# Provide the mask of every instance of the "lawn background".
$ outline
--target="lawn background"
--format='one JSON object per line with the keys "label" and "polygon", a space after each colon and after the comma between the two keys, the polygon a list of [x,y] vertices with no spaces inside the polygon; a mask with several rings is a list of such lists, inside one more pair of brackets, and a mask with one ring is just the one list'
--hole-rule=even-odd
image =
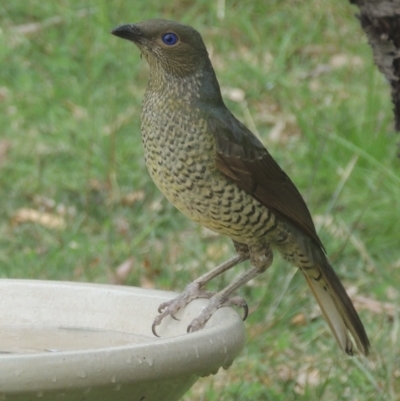
{"label": "lawn background", "polygon": [[[400,400],[400,345],[399,320],[400,248],[399,233],[400,199],[399,136],[394,133],[389,87],[373,65],[371,50],[354,15],[357,10],[346,1],[245,1],[180,0],[163,4],[157,1],[16,0],[0,4],[0,277],[116,283],[178,291],[206,270],[234,254],[229,240],[212,235],[186,219],[164,199],[149,178],[144,164],[140,133],[140,109],[149,70],[134,46],[109,34],[116,25],[157,17],[173,19],[195,26],[203,35],[229,108],[256,133],[303,193],[336,270],[355,300],[371,340],[372,350],[370,358],[349,358],[341,353],[321,316],[302,277],[278,256],[270,269],[239,292],[247,299],[252,312],[246,323],[248,344],[229,370],[198,381],[184,401],[245,400]],[[248,264],[212,282],[209,289],[222,288]]]}

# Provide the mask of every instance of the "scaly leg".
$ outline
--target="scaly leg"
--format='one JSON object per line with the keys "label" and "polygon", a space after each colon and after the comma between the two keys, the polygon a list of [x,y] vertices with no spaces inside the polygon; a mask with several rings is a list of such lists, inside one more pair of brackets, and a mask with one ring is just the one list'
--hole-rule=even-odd
{"label": "scaly leg", "polygon": [[[224,262],[212,270],[206,273],[188,285],[182,293],[177,298],[163,303],[159,306],[158,311],[160,314],[155,319],[152,326],[152,331],[155,336],[158,336],[156,332],[156,328],[166,316],[170,315],[173,319],[178,320],[175,316],[178,310],[184,307],[193,300],[199,298],[205,298],[212,299],[216,293],[209,291],[203,291],[201,288],[214,278],[249,258],[249,256],[241,253]],[[239,303],[238,307],[243,305],[237,299],[233,301]],[[247,315],[246,308],[245,309],[245,315]]]}
{"label": "scaly leg", "polygon": [[250,270],[246,271],[225,288],[211,297],[208,305],[197,318],[194,319],[188,328],[188,332],[193,332],[201,329],[215,312],[218,309],[225,306],[236,305],[232,300],[233,300],[237,297],[231,298],[231,294],[249,281],[262,273],[272,264],[273,258],[272,252],[270,248],[264,244],[260,245],[252,246],[249,247],[250,253],[250,258],[252,266]]}
{"label": "scaly leg", "polygon": [[[178,310],[184,307],[193,300],[199,298],[206,298],[210,299],[210,303],[202,312],[198,318],[194,319],[188,328],[188,332],[196,331],[202,328],[216,310],[225,306],[236,306],[244,308],[244,316],[243,320],[245,320],[248,314],[248,309],[247,304],[243,298],[239,297],[231,297],[231,294],[237,289],[266,270],[272,264],[272,250],[265,244],[261,244],[250,246],[234,242],[235,247],[238,255],[221,264],[214,269],[195,280],[186,287],[183,293],[176,298],[160,305],[159,310],[160,315],[155,318],[152,327],[153,334],[157,336],[156,327],[168,315],[175,319],[175,315]],[[203,286],[217,276],[249,258],[251,259],[252,268],[241,275],[223,290],[217,293],[202,290]]]}

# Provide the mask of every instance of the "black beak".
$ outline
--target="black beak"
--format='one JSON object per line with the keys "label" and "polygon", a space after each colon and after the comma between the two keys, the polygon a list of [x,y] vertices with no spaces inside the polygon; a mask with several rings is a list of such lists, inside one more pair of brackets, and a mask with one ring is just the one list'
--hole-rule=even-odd
{"label": "black beak", "polygon": [[139,42],[140,40],[143,36],[142,32],[136,25],[132,24],[125,24],[127,25],[122,25],[115,28],[111,31],[111,34],[115,35],[115,36],[135,42]]}

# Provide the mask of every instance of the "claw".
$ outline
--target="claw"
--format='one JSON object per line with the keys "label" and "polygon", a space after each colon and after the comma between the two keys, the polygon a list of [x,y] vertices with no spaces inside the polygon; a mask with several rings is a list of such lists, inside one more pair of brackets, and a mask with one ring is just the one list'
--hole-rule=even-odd
{"label": "claw", "polygon": [[195,332],[203,328],[206,323],[211,315],[207,317],[204,318],[202,313],[198,318],[196,318],[191,322],[187,328],[187,333],[190,333]]}
{"label": "claw", "polygon": [[202,290],[206,283],[247,259],[249,259],[249,254],[247,251],[247,246],[243,246],[239,248],[240,254],[224,262],[212,270],[203,275],[188,285],[185,289],[183,293],[173,300],[161,304],[158,309],[159,314],[155,319],[152,326],[152,331],[155,336],[159,336],[156,331],[156,326],[160,324],[165,317],[169,315],[175,320],[179,320],[175,315],[178,310],[183,308],[194,299],[201,298],[205,298],[213,301],[213,305],[190,324],[187,329],[188,332],[196,331],[202,328],[217,308],[231,305],[242,306],[244,309],[244,315],[243,320],[247,318],[248,312],[248,307],[244,300],[242,303],[239,299],[235,302],[226,302],[221,301],[228,299],[230,294],[244,283],[259,274],[258,270],[254,270],[250,276],[247,274],[218,294],[214,292]]}
{"label": "claw", "polygon": [[244,314],[242,319],[244,322],[247,318],[249,313],[249,309],[247,303],[244,301],[245,302],[243,306],[242,305],[244,312]]}
{"label": "claw", "polygon": [[[153,334],[157,337],[161,337],[157,334],[156,330],[156,326],[160,325],[163,319],[169,314],[171,315],[171,313],[167,309],[155,318],[152,325],[152,330]],[[174,318],[177,320],[179,319]],[[174,317],[173,315],[172,317]]]}
{"label": "claw", "polygon": [[159,337],[161,337],[157,334],[156,330],[156,326],[159,324],[155,322],[157,321],[154,321],[152,325],[152,332],[154,336]]}
{"label": "claw", "polygon": [[188,333],[197,331],[203,328],[207,322],[217,309],[228,306],[233,306],[241,308],[244,310],[243,319],[244,321],[248,316],[249,310],[248,306],[246,302],[243,298],[239,296],[235,297],[231,297],[224,302],[220,302],[217,295],[210,298],[210,303],[202,312],[198,317],[193,320],[187,328]]}
{"label": "claw", "polygon": [[244,309],[242,310],[244,311],[242,320],[245,321],[247,318],[249,314],[249,309],[246,301],[242,297],[238,296],[234,297],[232,297],[230,298],[221,305],[222,306],[234,306],[240,308]]}
{"label": "claw", "polygon": [[180,319],[176,317],[174,312],[171,311],[169,314],[174,320],[179,321],[180,321]]}
{"label": "claw", "polygon": [[218,293],[207,291],[202,291],[196,282],[196,284],[193,283],[188,286],[184,292],[175,299],[162,303],[158,308],[159,315],[154,320],[152,327],[152,331],[155,336],[159,337],[156,330],[157,326],[161,324],[162,320],[168,315],[173,319],[177,321],[181,320],[176,317],[176,313],[194,299],[199,298],[205,298],[210,300],[210,304],[206,307],[198,317],[193,320],[187,328],[187,332],[189,333],[197,331],[203,328],[207,322],[217,309],[227,306],[234,306],[239,308],[243,308],[243,321],[247,318],[249,313],[249,309],[245,300],[240,296],[228,298],[224,301],[222,301]]}

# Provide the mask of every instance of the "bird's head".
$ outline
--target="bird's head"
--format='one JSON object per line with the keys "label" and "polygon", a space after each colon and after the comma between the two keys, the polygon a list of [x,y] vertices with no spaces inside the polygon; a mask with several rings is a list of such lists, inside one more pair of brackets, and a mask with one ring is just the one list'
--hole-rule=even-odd
{"label": "bird's head", "polygon": [[166,73],[183,77],[187,75],[192,74],[209,64],[209,60],[207,51],[201,36],[196,30],[191,27],[172,21],[160,19],[153,19],[133,24],[128,24],[119,26],[110,32],[114,35],[132,41],[137,45],[149,64],[151,68],[162,68]]}

